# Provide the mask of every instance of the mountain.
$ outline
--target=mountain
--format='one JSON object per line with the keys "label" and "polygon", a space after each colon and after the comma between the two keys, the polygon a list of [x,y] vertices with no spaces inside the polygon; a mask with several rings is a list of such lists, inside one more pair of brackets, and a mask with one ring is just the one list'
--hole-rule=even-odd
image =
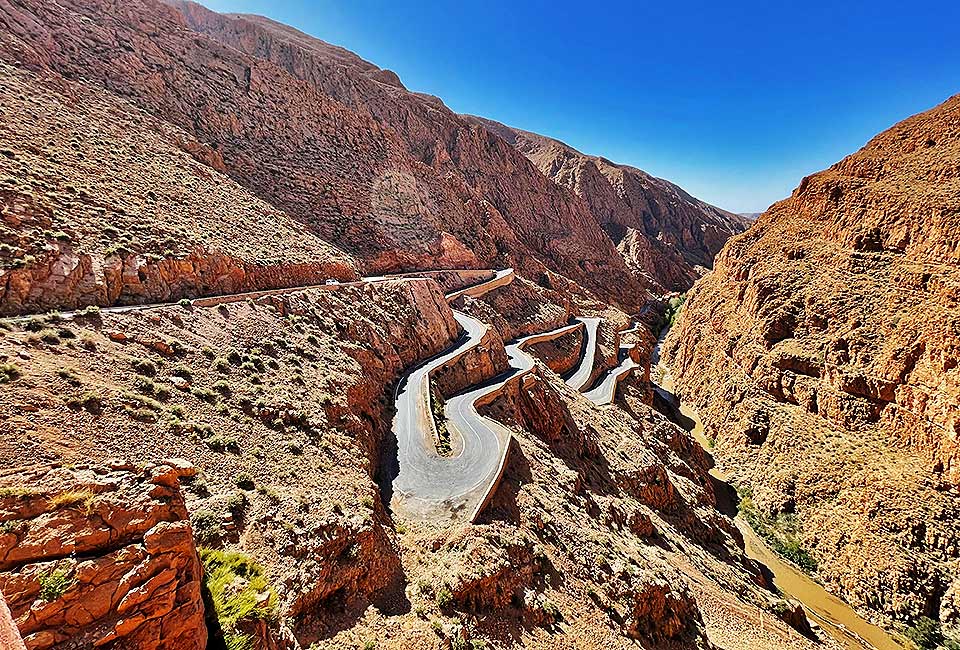
{"label": "mountain", "polygon": [[0,121],[6,128],[0,154],[0,638],[31,650],[71,647],[145,650],[493,647],[680,650],[836,650],[850,636],[837,626],[813,627],[800,604],[780,592],[735,519],[731,489],[711,474],[712,460],[691,434],[690,421],[653,383],[650,364],[666,291],[686,289],[712,263],[715,250],[746,223],[638,170],[583,155],[555,141],[452,112],[437,98],[407,90],[396,74],[264,17],[216,14],[197,4],[169,0],[0,0]]}
{"label": "mountain", "polygon": [[702,269],[711,267],[714,256],[729,237],[743,231],[749,223],[746,219],[696,199],[674,184],[630,166],[615,164],[602,157],[585,155],[557,140],[512,128],[490,120],[469,116],[469,120],[501,136],[534,163],[541,172],[561,186],[569,189],[586,202],[597,221],[614,242],[628,267],[659,293],[686,290],[700,274]]}
{"label": "mountain", "polygon": [[960,590],[954,550],[960,538],[958,487],[960,483],[960,369],[960,95],[931,110],[905,120],[872,139],[863,149],[821,172],[805,177],[790,198],[773,205],[747,232],[730,239],[718,255],[714,270],[695,285],[668,340],[666,354],[680,378],[682,395],[697,404],[715,441],[720,467],[731,470],[770,520],[797,521],[803,542],[818,559],[820,579],[856,605],[904,623],[921,615],[956,625]]}
{"label": "mountain", "polygon": [[[170,149],[188,153],[264,203],[257,211],[274,213],[341,259],[338,266],[297,267],[317,280],[349,274],[458,266],[514,266],[549,288],[570,292],[568,281],[635,311],[642,304],[659,248],[628,238],[647,255],[645,272],[629,271],[588,203],[555,185],[502,139],[449,111],[438,98],[406,91],[393,73],[379,69],[348,52],[261,17],[217,15],[196,4],[146,5],[138,21],[131,10],[111,14],[106,4],[61,2],[34,8],[10,5],[1,42],[8,59],[31,69],[96,81],[102,88],[146,111],[140,119],[161,118]],[[211,247],[219,255],[223,248],[212,234],[188,231],[172,246],[130,235],[130,246],[119,251],[106,244],[95,248],[88,239],[23,242],[4,256],[15,291],[3,297],[5,311],[16,311],[25,303],[49,308],[80,305],[93,299],[102,304],[185,295],[187,288],[213,293],[217,286],[260,288],[303,261],[292,252],[229,251],[211,283],[177,275],[186,256],[194,267],[204,267]],[[53,214],[70,214],[65,198],[44,198]],[[691,244],[688,265],[709,263],[704,250]],[[694,272],[671,258],[672,275],[692,279]],[[70,233],[78,224],[51,222],[49,231]],[[106,221],[125,223],[131,214],[106,214]],[[122,278],[138,273],[149,278],[138,286]],[[168,207],[147,205],[139,213]],[[146,189],[148,199],[163,190]],[[87,203],[83,195],[69,200]],[[136,46],[150,42],[147,52]]]}

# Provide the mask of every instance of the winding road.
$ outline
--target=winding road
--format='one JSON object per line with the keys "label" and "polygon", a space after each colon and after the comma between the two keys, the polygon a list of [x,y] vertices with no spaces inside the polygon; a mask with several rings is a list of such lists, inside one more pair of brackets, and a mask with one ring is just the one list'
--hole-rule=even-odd
{"label": "winding road", "polygon": [[[410,370],[395,390],[396,413],[392,428],[396,440],[399,470],[393,482],[392,506],[419,518],[465,518],[472,523],[494,493],[505,466],[512,433],[504,424],[478,414],[477,407],[500,393],[508,382],[518,380],[535,367],[535,359],[525,350],[529,345],[558,338],[581,328],[584,332],[582,352],[578,365],[566,379],[566,384],[583,393],[593,379],[601,318],[585,317],[556,329],[523,337],[505,345],[510,367],[508,371],[446,400],[445,414],[447,430],[461,440],[459,453],[453,457],[440,457],[436,450],[435,424],[431,410],[430,377],[433,371],[452,363],[478,346],[492,327],[461,311],[451,309],[463,332],[454,345]],[[360,280],[245,292],[198,298],[191,301],[194,306],[205,307],[308,290],[334,291],[342,288],[396,280],[426,278],[439,272],[413,272],[399,274],[364,277]],[[619,366],[608,372],[595,388],[584,393],[597,404],[609,404],[613,399],[618,381],[635,367],[627,353]],[[512,268],[492,272],[488,279],[445,294],[450,304],[462,296],[478,297],[511,283],[515,276]],[[118,313],[149,310],[171,306],[174,302],[101,307],[103,313]],[[70,310],[59,315],[65,319],[77,316],[83,310]],[[444,270],[443,273],[473,272],[477,270]],[[30,319],[32,314],[15,318]]]}
{"label": "winding road", "polygon": [[[459,452],[453,457],[441,457],[436,450],[436,427],[431,409],[430,378],[432,372],[456,361],[481,343],[490,326],[454,308],[453,314],[465,332],[452,347],[415,368],[401,381],[396,393],[396,413],[392,430],[397,442],[398,472],[393,481],[392,509],[419,519],[464,519],[473,522],[493,495],[506,465],[512,433],[505,425],[478,413],[478,406],[492,400],[510,381],[517,381],[534,368],[536,361],[525,349],[530,345],[564,336],[580,329],[584,330],[583,345],[579,363],[566,380],[567,385],[582,393],[593,379],[600,318],[586,317],[552,330],[523,337],[505,345],[510,367],[508,371],[449,398],[445,404],[444,415],[448,432],[459,439]],[[622,360],[594,389],[584,394],[599,405],[612,403],[618,382],[638,365],[630,358],[628,345],[620,349]],[[491,279],[447,294],[450,303],[464,295],[478,297],[510,283],[514,276],[510,268],[495,274]]]}

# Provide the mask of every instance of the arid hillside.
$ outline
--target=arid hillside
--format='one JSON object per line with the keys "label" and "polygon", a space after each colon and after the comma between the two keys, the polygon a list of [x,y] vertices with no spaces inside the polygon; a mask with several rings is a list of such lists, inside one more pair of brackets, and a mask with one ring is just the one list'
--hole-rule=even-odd
{"label": "arid hillside", "polygon": [[616,164],[602,157],[586,155],[557,140],[513,128],[483,118],[467,117],[471,121],[499,135],[530,159],[545,175],[582,198],[622,255],[627,266],[657,292],[687,290],[706,268],[712,267],[714,257],[729,237],[746,229],[750,222],[744,218],[696,199],[674,184],[630,166]]}
{"label": "arid hillside", "polygon": [[960,217],[960,95],[927,112],[911,117],[872,139],[863,149],[824,171],[805,178],[791,197],[771,207],[748,232],[731,239],[718,256],[715,269],[695,285],[668,340],[667,351],[684,397],[699,405],[722,468],[735,476],[772,521],[799,521],[802,539],[818,562],[817,576],[857,606],[903,622],[923,614],[950,627],[960,623],[957,545],[960,540],[958,487],[960,483]]}
{"label": "arid hillside", "polygon": [[[48,131],[22,135],[30,143],[11,142],[4,160],[11,183],[3,200],[17,220],[4,220],[14,244],[3,251],[4,274],[17,289],[2,301],[7,313],[33,307],[157,300],[194,290],[216,294],[220,285],[248,288],[283,282],[272,270],[302,264],[304,245],[322,248],[299,273],[314,280],[363,273],[430,268],[513,266],[544,287],[582,294],[586,291],[635,311],[660,284],[625,264],[588,203],[550,180],[503,139],[449,111],[439,99],[406,91],[394,74],[374,67],[352,54],[260,17],[220,16],[197,5],[139,0],[132,3],[5,0],[0,6],[0,50],[11,82],[4,84],[6,119]],[[231,243],[222,247],[201,218],[155,241],[145,234],[147,221],[170,212],[187,216],[156,177],[176,178],[186,155],[195,159],[193,182],[224,182],[235,196],[220,196],[214,214],[267,215],[262,227],[278,219],[277,230],[296,229],[303,237],[292,249],[230,251],[247,238],[225,237]],[[84,186],[94,160],[117,185],[135,174],[126,205],[114,205],[103,190]],[[68,84],[80,80],[92,103],[86,110],[65,103],[66,116],[50,110],[50,93],[74,91]],[[76,157],[82,136],[96,143],[130,142],[86,161]],[[117,224],[118,235],[81,236],[92,219]],[[148,275],[147,288],[133,287],[113,276]],[[697,242],[689,241],[691,264],[707,262]],[[48,177],[61,164],[77,180],[72,183]],[[53,131],[83,124],[66,142]],[[209,272],[205,253],[226,256]],[[32,85],[47,87],[33,103]],[[51,125],[36,118],[51,115]]]}

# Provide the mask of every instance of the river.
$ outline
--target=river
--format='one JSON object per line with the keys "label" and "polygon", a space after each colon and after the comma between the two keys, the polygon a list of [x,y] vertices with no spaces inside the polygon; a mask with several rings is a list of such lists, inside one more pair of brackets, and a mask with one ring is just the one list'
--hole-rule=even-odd
{"label": "river", "polygon": [[[744,537],[746,555],[769,568],[776,585],[787,597],[802,603],[809,619],[817,623],[825,633],[834,639],[846,650],[903,650],[904,646],[898,643],[881,628],[866,621],[848,605],[836,596],[828,592],[819,584],[797,567],[783,559],[769,548],[742,517],[737,516],[734,521]],[[711,444],[704,432],[704,426],[697,412],[693,406],[675,397],[675,384],[670,370],[661,360],[660,351],[670,328],[664,328],[656,345],[651,361],[651,378],[657,386],[661,395],[679,404],[679,412],[693,424],[690,432],[712,459]],[[729,482],[729,477],[714,466],[709,473],[718,481],[726,485],[732,494],[733,489]]]}

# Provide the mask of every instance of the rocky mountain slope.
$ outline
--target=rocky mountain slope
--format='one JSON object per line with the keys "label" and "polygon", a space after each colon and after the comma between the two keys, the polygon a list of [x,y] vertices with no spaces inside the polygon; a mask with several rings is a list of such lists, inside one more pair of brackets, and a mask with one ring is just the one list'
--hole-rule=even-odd
{"label": "rocky mountain slope", "polygon": [[[503,139],[448,110],[439,99],[407,91],[393,74],[379,69],[351,54],[261,17],[219,15],[193,4],[138,0],[119,9],[110,1],[49,3],[6,0],[0,6],[0,49],[11,79],[2,89],[20,98],[3,104],[9,121],[36,122],[37,133],[23,133],[25,143],[13,142],[1,162],[9,179],[4,198],[8,246],[2,252],[3,309],[9,313],[24,309],[165,299],[180,294],[277,285],[294,274],[311,280],[414,268],[513,266],[543,286],[582,294],[585,290],[634,310],[648,298],[643,288],[661,286],[626,266],[588,203],[551,181]],[[273,231],[296,230],[302,243],[288,251],[284,248],[233,250],[254,238],[228,236],[233,227]],[[87,187],[83,179],[97,162],[132,196],[116,204],[110,188]],[[63,117],[49,107],[58,94],[73,92],[87,93],[91,107],[77,111],[68,101]],[[179,196],[177,187],[222,183],[232,195]],[[219,221],[221,236],[205,231],[206,220],[189,218],[193,210],[238,217]],[[82,146],[116,141],[126,144],[84,160]],[[689,264],[707,262],[701,245],[689,239]],[[46,91],[31,105],[21,87],[46,84]],[[149,222],[169,213],[182,221],[149,228]],[[117,234],[95,235],[92,223],[109,223]],[[176,179],[189,166],[191,180],[163,185],[159,178]],[[668,253],[647,251],[647,275],[656,256]],[[62,165],[67,173],[63,181],[49,175]],[[661,230],[671,234],[687,227],[667,224]],[[674,217],[658,209],[656,219],[668,222]],[[150,168],[131,182],[131,170]],[[91,81],[76,89],[68,79]],[[71,139],[55,133],[70,128]],[[148,151],[137,142],[153,142]],[[200,207],[216,199],[216,208]]]}
{"label": "rocky mountain slope", "polygon": [[[503,481],[479,523],[409,520],[387,510],[391,446],[389,432],[393,390],[401,373],[449,346],[457,335],[452,314],[433,279],[395,281],[323,291],[314,289],[204,306],[174,305],[143,311],[85,313],[67,321],[48,316],[6,325],[0,344],[4,377],[0,400],[0,467],[20,468],[24,459],[53,469],[42,490],[29,490],[31,468],[17,469],[0,480],[0,549],[31,548],[30,561],[0,565],[0,584],[32,649],[49,647],[35,637],[63,597],[77,610],[91,596],[83,590],[100,575],[71,560],[47,541],[56,529],[94,539],[139,518],[139,508],[175,489],[152,475],[179,476],[184,501],[173,498],[171,521],[182,521],[184,502],[207,577],[212,635],[260,648],[357,647],[440,648],[470,640],[489,647],[707,648],[721,638],[725,648],[815,648],[813,643],[778,618],[794,610],[778,597],[759,568],[744,556],[738,531],[719,510],[703,452],[684,431],[650,408],[644,373],[624,385],[617,406],[596,407],[544,365],[483,409],[510,426],[516,439]],[[517,302],[531,287],[497,289],[476,303],[475,310],[517,331],[550,328],[555,310],[517,311]],[[97,613],[76,627],[92,637],[116,621]],[[159,575],[163,564],[137,554],[145,576]],[[459,372],[494,374],[498,369],[478,362]],[[491,359],[504,354],[499,335],[489,341]],[[126,509],[117,509],[109,490],[124,491]],[[168,610],[151,610],[158,619],[179,626]],[[104,513],[78,534],[86,512]],[[163,458],[190,458],[193,469]],[[103,558],[119,546],[104,544]]]}
{"label": "rocky mountain slope", "polygon": [[696,284],[668,341],[667,352],[685,397],[698,403],[722,466],[753,492],[754,501],[772,521],[797,520],[803,542],[817,559],[819,577],[856,605],[904,622],[923,615],[953,627],[960,623],[957,545],[960,540],[960,453],[960,370],[960,95],[927,112],[905,120],[871,140],[864,148],[824,171],[805,178],[791,197],[771,207],[748,232],[731,239],[718,256],[714,271]]}
{"label": "rocky mountain slope", "polygon": [[467,117],[471,121],[499,135],[525,155],[547,176],[563,187],[569,188],[586,202],[591,212],[617,247],[628,267],[657,292],[684,291],[699,277],[702,269],[711,267],[715,255],[730,236],[745,230],[750,221],[696,199],[674,184],[630,166],[616,164],[602,157],[586,155],[557,140],[513,128],[483,118]]}
{"label": "rocky mountain slope", "polygon": [[[745,554],[741,535],[719,503],[708,460],[687,432],[653,409],[647,360],[653,337],[640,325],[623,344],[621,332],[658,318],[652,294],[687,286],[733,227],[724,214],[641,172],[583,159],[574,175],[595,178],[594,191],[546,172],[498,128],[453,114],[439,99],[407,91],[394,74],[266,18],[217,15],[195,4],[149,0],[0,0],[0,119],[10,133],[0,145],[0,314],[0,341],[0,589],[29,650],[71,646],[201,648],[206,644],[234,649],[531,647],[687,649],[832,648]],[[508,366],[507,340],[591,317],[598,333],[588,355],[585,332],[532,347],[536,365],[477,408],[509,429],[496,481],[476,518],[453,509],[443,520],[408,516],[390,506],[397,474],[396,396],[412,369],[460,344],[465,313],[488,329],[476,347],[427,381],[434,430],[453,392],[495,381]],[[597,405],[556,374],[581,366],[593,378],[618,365],[621,353],[641,362],[610,405]],[[461,297],[454,313],[445,294],[510,265],[517,278],[482,295]],[[384,272],[460,267],[473,270],[315,286]],[[97,309],[155,301],[148,309]]]}

